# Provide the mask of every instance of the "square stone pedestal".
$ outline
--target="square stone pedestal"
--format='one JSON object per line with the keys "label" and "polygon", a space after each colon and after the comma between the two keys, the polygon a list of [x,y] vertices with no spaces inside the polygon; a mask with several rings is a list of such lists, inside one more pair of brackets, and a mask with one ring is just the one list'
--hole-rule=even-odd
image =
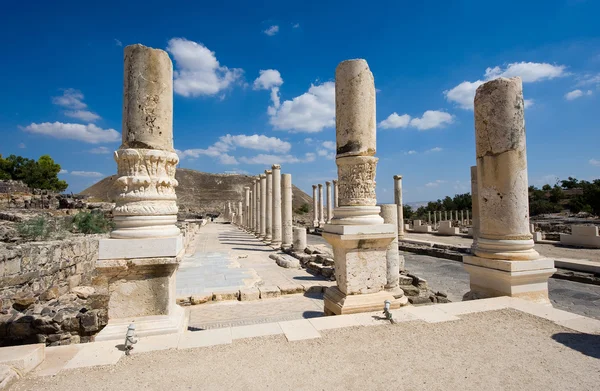
{"label": "square stone pedestal", "polygon": [[470,298],[485,298],[501,296],[517,297],[542,304],[550,304],[548,293],[548,278],[557,271],[554,267],[554,260],[545,258],[529,261],[513,261],[488,259],[475,256],[463,256],[464,269],[470,274],[470,286],[471,290],[465,297]]}
{"label": "square stone pedestal", "polygon": [[[96,341],[118,339],[124,339],[128,323],[136,322],[136,335],[143,336],[176,333],[185,330],[185,310],[176,304],[176,272],[184,252],[181,235],[173,238],[149,239],[109,239],[101,241],[99,259],[96,264],[96,274],[93,284],[99,289],[105,290],[109,293],[108,313],[109,323],[96,337]],[[154,248],[154,253],[160,255],[149,256]],[[162,245],[157,247],[157,242]]]}
{"label": "square stone pedestal", "polygon": [[396,236],[393,224],[380,224],[376,225],[358,225],[354,226],[342,225],[326,225],[322,236],[333,247],[337,287],[328,288],[325,293],[324,302],[324,311],[326,315],[334,315],[378,311],[382,311],[386,300],[391,301],[391,309],[399,308],[402,304],[400,299],[395,299],[393,292],[386,292],[384,288],[387,281],[386,267],[386,255],[387,247]]}

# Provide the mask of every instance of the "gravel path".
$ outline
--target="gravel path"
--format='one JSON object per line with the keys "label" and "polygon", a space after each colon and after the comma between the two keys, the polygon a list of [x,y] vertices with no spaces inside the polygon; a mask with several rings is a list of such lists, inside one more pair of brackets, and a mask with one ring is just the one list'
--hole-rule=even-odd
{"label": "gravel path", "polygon": [[81,390],[89,391],[110,390],[342,390],[514,390],[596,390],[600,380],[600,336],[577,333],[544,320],[511,309],[462,316],[460,321],[431,324],[420,322],[409,322],[391,325],[342,329],[323,331],[320,339],[288,342],[281,336],[236,340],[233,344],[180,351],[170,350],[125,357],[115,366],[81,369],[62,372],[54,377],[24,379],[12,387],[12,391],[33,390],[58,391]]}

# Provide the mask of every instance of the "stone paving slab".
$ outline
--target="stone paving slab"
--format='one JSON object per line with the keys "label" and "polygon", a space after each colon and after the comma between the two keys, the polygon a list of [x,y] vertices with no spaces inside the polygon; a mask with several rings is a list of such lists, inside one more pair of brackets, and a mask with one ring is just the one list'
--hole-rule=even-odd
{"label": "stone paving slab", "polygon": [[208,330],[200,332],[188,332],[183,334],[179,340],[178,349],[186,349],[210,346],[222,344],[230,344],[232,340],[231,328],[223,328],[221,329]]}
{"label": "stone paving slab", "polygon": [[307,319],[299,319],[301,320],[296,320],[281,322],[279,324],[285,335],[288,341],[296,341],[308,339],[319,338],[322,336],[320,334]]}
{"label": "stone paving slab", "polygon": [[283,334],[283,331],[279,323],[269,323],[265,324],[258,324],[252,325],[231,327],[231,331],[232,339],[238,339],[258,337],[272,335]]}
{"label": "stone paving slab", "polygon": [[66,364],[79,352],[84,345],[82,344],[76,344],[74,345],[52,347],[47,347],[46,350],[45,359],[36,369],[34,373],[37,376],[52,376],[56,374],[61,370],[65,368]]}
{"label": "stone paving slab", "polygon": [[108,341],[106,342],[98,342],[82,344],[80,349],[72,359],[68,361],[64,368],[65,369],[70,369],[95,366],[108,365],[115,364],[125,353],[117,348],[118,343],[114,341]]}

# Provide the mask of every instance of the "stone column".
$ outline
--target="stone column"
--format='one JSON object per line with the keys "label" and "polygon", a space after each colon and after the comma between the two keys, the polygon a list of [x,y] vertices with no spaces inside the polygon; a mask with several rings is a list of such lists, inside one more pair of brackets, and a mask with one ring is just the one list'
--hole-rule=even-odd
{"label": "stone column", "polygon": [[239,228],[240,227],[243,228],[244,218],[244,212],[243,201],[238,201],[238,219],[237,219]]}
{"label": "stone column", "polygon": [[267,217],[266,219],[267,203],[267,178],[266,174],[260,174],[260,238],[265,240],[266,236],[266,225]]}
{"label": "stone column", "polygon": [[408,302],[406,297],[397,298],[390,292],[384,291],[387,281],[386,252],[388,246],[397,235],[393,225],[384,223],[383,218],[379,215],[380,209],[376,204],[375,179],[377,160],[375,156],[376,148],[375,91],[373,76],[365,60],[348,60],[339,64],[336,70],[335,90],[336,116],[336,144],[339,187],[339,206],[335,210],[331,224],[325,225],[322,237],[333,246],[335,265],[336,287],[331,287],[326,290],[324,300],[324,312],[329,315],[373,311],[381,311],[384,300],[390,300],[392,309]]}
{"label": "stone column", "polygon": [[[401,297],[404,293],[399,286],[399,278],[400,270],[404,270],[404,258],[399,255],[398,244],[398,238],[396,236],[388,246],[386,251],[387,273],[387,282],[385,286],[385,290],[392,292],[396,296]],[[395,227],[397,227],[397,204],[384,204],[379,206],[382,208],[380,214],[386,224],[391,224]]]}
{"label": "stone column", "polygon": [[338,195],[338,180],[333,179],[335,180],[331,181],[333,182],[333,192],[334,208],[336,208],[339,206]]}
{"label": "stone column", "polygon": [[451,209],[450,214],[450,221],[454,221],[454,218],[453,215],[454,217],[453,212]]}
{"label": "stone column", "polygon": [[273,211],[273,179],[271,170],[265,170],[266,178],[266,231],[265,242],[270,243],[272,239],[272,233]]}
{"label": "stone column", "polygon": [[254,230],[255,236],[260,236],[260,215],[261,217],[260,208],[260,177],[258,176],[259,177],[255,177],[254,181],[255,195],[255,205]]}
{"label": "stone column", "polygon": [[323,188],[322,184],[318,184],[318,200],[319,220],[319,226],[322,227],[325,225],[324,212]]}
{"label": "stone column", "polygon": [[333,216],[333,208],[331,194],[331,182],[327,181],[326,184],[326,196],[327,214],[326,223],[330,223]]}
{"label": "stone column", "polygon": [[302,227],[293,227],[293,250],[298,253],[303,253],[307,246],[307,236],[306,229]]}
{"label": "stone column", "polygon": [[117,178],[115,182],[115,194],[116,204],[113,210],[115,228],[108,239],[100,239],[94,284],[96,288],[110,293],[108,305],[108,324],[96,337],[96,341],[122,339],[129,322],[135,320],[139,331],[138,336],[175,333],[182,331],[184,323],[184,310],[175,303],[175,274],[184,252],[182,235],[176,225],[178,208],[175,189],[178,183],[174,176],[179,159],[173,147],[173,73],[171,60],[166,52],[137,44],[128,46],[124,50],[124,79],[122,133],[122,144],[114,154],[117,165]]}
{"label": "stone column", "polygon": [[431,224],[432,223],[431,218],[431,211],[428,211],[428,224]]}
{"label": "stone column", "polygon": [[244,196],[244,215],[243,226],[245,230],[249,229],[250,208],[250,188],[246,186],[247,187],[244,187],[245,192]]}
{"label": "stone column", "polygon": [[466,213],[466,224],[468,225],[470,224],[470,220],[469,211],[467,208]]}
{"label": "stone column", "polygon": [[477,89],[474,104],[476,137],[477,181],[479,208],[479,234],[473,256],[464,256],[464,266],[470,277],[471,291],[466,297],[513,296],[549,304],[547,280],[555,272],[553,260],[541,258],[535,250],[529,227],[528,187],[525,128],[524,123],[524,104],[521,79],[517,78],[499,78],[485,83]]}
{"label": "stone column", "polygon": [[272,235],[271,246],[278,248],[281,246],[282,240],[282,204],[281,181],[281,166],[275,163],[272,167]]}
{"label": "stone column", "polygon": [[292,247],[293,237],[292,223],[293,217],[292,194],[292,178],[291,174],[282,174],[282,194],[283,192],[282,201],[282,242],[281,247],[285,249]]}
{"label": "stone column", "polygon": [[444,220],[447,221],[448,219],[448,215],[446,210],[444,210]]}
{"label": "stone column", "polygon": [[433,214],[433,229],[435,230],[437,226],[437,211],[434,211]]}
{"label": "stone column", "polygon": [[464,214],[462,209],[460,212],[460,225],[464,225]]}
{"label": "stone column", "polygon": [[312,185],[313,190],[313,194],[312,199],[313,197],[313,227],[317,228],[319,225],[318,201],[317,194],[317,185]]}
{"label": "stone column", "polygon": [[404,224],[403,211],[402,188],[402,175],[396,175],[393,177],[394,181],[394,201],[397,207],[397,230],[399,239],[404,239]]}

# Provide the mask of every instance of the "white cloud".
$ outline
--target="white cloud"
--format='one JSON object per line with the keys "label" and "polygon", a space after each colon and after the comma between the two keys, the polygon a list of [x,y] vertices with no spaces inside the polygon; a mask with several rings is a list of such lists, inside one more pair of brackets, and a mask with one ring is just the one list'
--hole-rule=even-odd
{"label": "white cloud", "polygon": [[585,86],[592,85],[596,85],[600,87],[600,73],[596,74],[584,74],[584,75],[577,78],[578,82],[577,82],[576,86],[580,87]]}
{"label": "white cloud", "polygon": [[329,160],[334,160],[336,157],[336,153],[325,149],[318,148],[317,151],[317,155],[323,157],[324,157]]}
{"label": "white cloud", "polygon": [[446,183],[446,181],[444,180],[435,180],[437,181],[426,183],[425,186],[428,187],[437,187],[441,184]]}
{"label": "white cloud", "polygon": [[69,117],[79,119],[83,121],[92,122],[93,122],[101,118],[100,116],[95,113],[92,112],[87,110],[74,110],[72,111],[65,111],[64,114]]}
{"label": "white cloud", "polygon": [[21,149],[25,149],[26,147],[27,146],[23,143],[19,143],[18,147]]}
{"label": "white cloud", "polygon": [[412,155],[417,154],[417,151],[413,150],[409,150],[409,151],[403,153],[406,155]]}
{"label": "white cloud", "polygon": [[411,118],[408,114],[399,115],[395,112],[379,123],[379,127],[386,129],[391,129],[404,128],[408,126],[410,122]]}
{"label": "white cloud", "polygon": [[58,174],[68,174],[68,171],[64,169],[61,169]]}
{"label": "white cloud", "polygon": [[299,28],[300,26],[300,24],[298,23],[296,23],[291,27],[295,28]]}
{"label": "white cloud", "polygon": [[67,108],[72,109],[83,109],[88,106],[83,102],[84,96],[80,91],[72,88],[64,89],[62,96],[54,97],[52,98],[52,102],[57,105]]}
{"label": "white cloud", "polygon": [[333,127],[335,123],[335,86],[334,82],[326,82],[319,85],[312,85],[307,92],[290,100],[286,100],[279,106],[275,105],[269,108],[270,122],[276,129],[283,130],[288,130],[292,132],[305,132],[310,133],[319,132],[328,127]]}
{"label": "white cloud", "polygon": [[579,89],[576,89],[565,94],[565,99],[570,101],[578,98],[584,96],[588,96],[592,95],[592,91],[591,90],[583,91]]}
{"label": "white cloud", "polygon": [[283,84],[283,80],[282,80],[280,72],[274,69],[269,69],[265,70],[259,70],[259,77],[254,81],[253,85],[253,89],[258,90],[265,89],[263,90],[268,90],[274,87],[277,87]]}
{"label": "white cloud", "polygon": [[524,99],[524,108],[529,108],[533,106],[535,102],[533,99]]}
{"label": "white cloud", "polygon": [[44,135],[60,139],[71,139],[94,144],[101,143],[116,142],[121,139],[121,135],[115,129],[103,129],[93,124],[84,125],[80,124],[56,122],[52,123],[46,122],[41,124],[33,123],[21,129],[26,132]]}
{"label": "white cloud", "polygon": [[410,120],[410,126],[414,127],[420,130],[426,130],[434,128],[441,127],[447,124],[451,124],[454,120],[454,116],[446,112],[440,111],[427,110],[421,118],[414,118]]}
{"label": "white cloud", "polygon": [[331,150],[335,150],[336,148],[336,142],[332,141],[324,141],[322,144],[323,148]]}
{"label": "white cloud", "polygon": [[304,140],[305,144],[311,144],[314,140],[311,138],[305,138]]}
{"label": "white cloud", "polygon": [[110,154],[112,151],[113,150],[103,146],[99,146],[101,147],[94,148],[88,151],[89,153],[96,154]]}
{"label": "white cloud", "polygon": [[238,160],[246,164],[262,164],[266,165],[275,164],[281,164],[286,163],[290,164],[295,163],[301,163],[310,162],[314,161],[316,157],[314,153],[306,153],[304,158],[299,158],[292,155],[283,155],[261,154],[257,155],[253,157],[242,157]]}
{"label": "white cloud", "polygon": [[279,26],[277,25],[273,25],[263,31],[266,35],[271,36],[272,36],[276,35],[279,31]]}
{"label": "white cloud", "polygon": [[116,46],[122,47],[123,45],[121,41],[117,39],[114,39]]}
{"label": "white cloud", "polygon": [[517,76],[521,78],[524,83],[531,82],[535,82],[544,80],[548,80],[568,75],[565,71],[567,66],[561,65],[554,65],[546,63],[520,62],[518,63],[510,63],[507,67],[503,69],[499,66],[491,68],[487,68],[485,72],[485,78],[488,80],[494,79],[500,77],[504,77],[508,78]]}
{"label": "white cloud", "polygon": [[241,78],[243,74],[243,70],[238,68],[229,69],[228,67],[220,65],[213,52],[203,45],[183,38],[174,38],[168,41],[167,51],[172,54],[175,61],[174,80],[174,91],[178,94],[187,97],[192,97],[204,95],[214,95],[226,89],[233,83]]}
{"label": "white cloud", "polygon": [[432,148],[426,151],[427,152],[441,152],[443,149],[440,147],[435,147],[433,148]]}
{"label": "white cloud", "polygon": [[[524,83],[541,81],[553,79],[559,77],[567,76],[568,74],[565,70],[567,66],[561,65],[554,65],[546,63],[521,62],[517,63],[510,63],[504,68],[497,66],[485,70],[484,77],[486,81],[500,77],[513,77],[517,76],[521,77]],[[456,104],[462,109],[473,110],[473,103],[476,90],[484,81],[478,80],[473,82],[465,81],[450,89],[443,92],[447,100]],[[526,105],[532,106],[533,100],[526,100]]]}
{"label": "white cloud", "polygon": [[71,171],[71,173],[70,174],[74,176],[89,177],[95,178],[100,177],[104,177],[104,174],[98,172],[90,171]]}
{"label": "white cloud", "polygon": [[590,165],[596,166],[600,166],[600,160],[592,159],[590,159],[589,162]]}

